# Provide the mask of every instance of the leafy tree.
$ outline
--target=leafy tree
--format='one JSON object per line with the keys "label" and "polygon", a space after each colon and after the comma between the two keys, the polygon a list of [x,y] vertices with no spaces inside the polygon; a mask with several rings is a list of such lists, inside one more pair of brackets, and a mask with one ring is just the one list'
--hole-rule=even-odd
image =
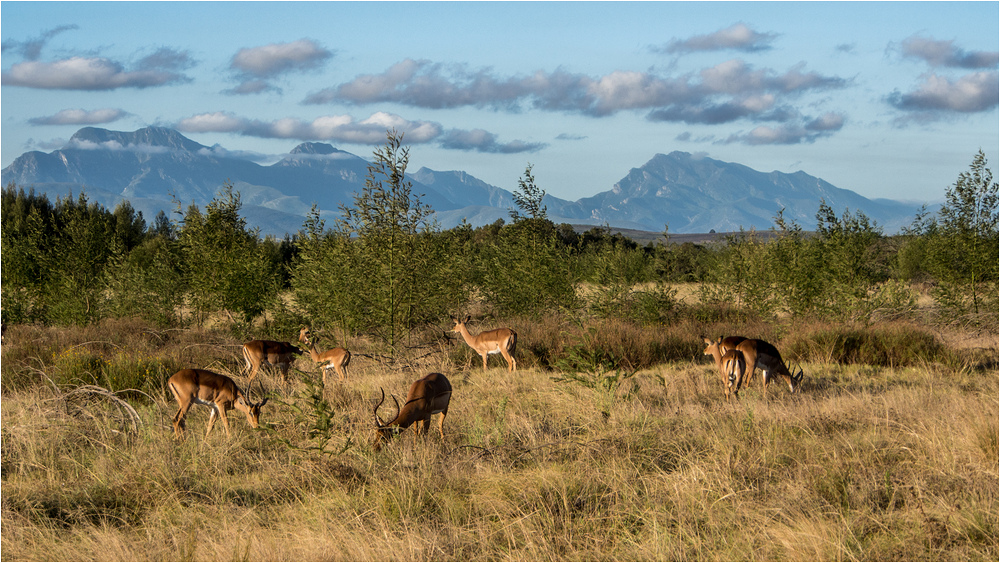
{"label": "leafy tree", "polygon": [[547,207],[541,204],[545,195],[545,191],[537,186],[532,172],[533,166],[529,162],[523,175],[518,181],[518,188],[513,193],[513,198],[517,206],[528,215],[523,215],[516,209],[510,209],[509,213],[512,220],[516,222],[526,219],[541,220],[547,219]]}
{"label": "leafy tree", "polygon": [[922,227],[915,224],[915,228],[928,236],[928,269],[940,281],[934,296],[944,305],[957,313],[972,313],[979,316],[988,300],[992,301],[990,308],[994,313],[998,274],[998,205],[998,187],[988,166],[984,153],[981,149],[974,158],[969,171],[961,173],[955,184],[946,190],[946,201],[940,210],[936,222]]}
{"label": "leafy tree", "polygon": [[465,288],[453,254],[431,220],[432,209],[422,202],[405,176],[410,150],[402,145],[403,134],[387,131],[387,143],[375,151],[363,188],[355,197],[353,206],[341,205],[342,217],[337,220],[335,230],[327,232],[316,208],[307,219],[292,282],[297,300],[316,321],[334,323],[352,333],[366,332],[383,341],[394,356],[416,327],[440,320],[462,297]]}
{"label": "leafy tree", "polygon": [[545,192],[536,186],[529,164],[519,183],[519,189],[515,194],[515,201],[522,211],[511,210],[513,224],[500,227],[496,224],[496,235],[488,240],[481,254],[478,279],[487,301],[498,315],[540,315],[546,310],[571,305],[575,300],[574,280],[568,248],[561,242],[554,224],[547,218],[546,209],[541,203]]}
{"label": "leafy tree", "polygon": [[866,323],[872,321],[872,313],[878,310],[901,312],[912,306],[913,298],[908,288],[902,283],[889,283],[890,259],[885,250],[881,228],[860,211],[853,215],[847,210],[839,219],[831,208],[823,201],[817,214],[818,225],[815,243],[818,247],[813,254],[812,268],[819,276],[822,283],[819,304],[822,313],[829,317],[861,321]]}
{"label": "leafy tree", "polygon": [[178,239],[182,252],[185,278],[191,293],[191,302],[196,312],[202,315],[218,311],[240,313],[242,322],[248,322],[265,311],[277,296],[280,278],[279,267],[272,256],[263,251],[259,238],[259,228],[247,229],[246,221],[240,216],[241,202],[239,194],[228,181],[216,197],[207,206],[204,214],[194,205],[189,207],[178,233]]}

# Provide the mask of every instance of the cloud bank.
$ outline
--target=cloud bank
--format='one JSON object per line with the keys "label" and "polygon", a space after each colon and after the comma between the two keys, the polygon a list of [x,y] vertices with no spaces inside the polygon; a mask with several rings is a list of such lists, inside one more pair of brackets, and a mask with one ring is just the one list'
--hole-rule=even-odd
{"label": "cloud bank", "polygon": [[253,137],[310,141],[327,141],[371,145],[376,145],[384,142],[387,130],[394,129],[404,134],[407,143],[418,144],[437,142],[442,148],[458,150],[506,154],[537,151],[547,145],[520,141],[500,143],[496,135],[480,129],[468,131],[457,129],[445,131],[439,123],[428,121],[413,121],[385,112],[377,112],[363,120],[355,120],[351,115],[333,115],[320,117],[310,121],[293,118],[265,121],[240,117],[228,112],[214,112],[195,115],[180,121],[173,126],[180,131],[192,133],[219,132]]}

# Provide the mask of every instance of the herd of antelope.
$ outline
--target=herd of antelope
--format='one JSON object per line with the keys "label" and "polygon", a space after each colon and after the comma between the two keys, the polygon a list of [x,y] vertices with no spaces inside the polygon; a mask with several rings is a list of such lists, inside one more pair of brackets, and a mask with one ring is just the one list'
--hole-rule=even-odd
{"label": "herd of antelope", "polygon": [[[228,411],[234,408],[245,413],[251,428],[258,428],[261,409],[267,402],[267,397],[257,403],[252,403],[229,377],[200,369],[183,369],[171,376],[167,383],[179,406],[173,420],[174,436],[180,440],[184,434],[184,419],[192,404],[202,404],[211,409],[206,435],[210,434],[216,420],[220,418],[228,436],[230,432],[227,416]],[[702,336],[706,346],[703,354],[712,356],[721,376],[727,402],[737,395],[744,384],[749,386],[758,367],[762,372],[762,388],[766,399],[768,385],[774,375],[782,376],[792,393],[796,393],[803,376],[801,368],[796,375],[788,369],[776,348],[765,341],[738,336],[720,337],[715,340]],[[411,384],[405,401],[401,407],[395,395],[391,395],[396,407],[396,415],[387,421],[379,417],[379,409],[385,401],[385,391],[381,388],[381,399],[374,407],[376,437],[373,445],[376,451],[386,442],[414,424],[418,435],[428,433],[432,414],[440,414],[438,428],[442,439],[444,422],[448,411],[452,388],[446,376],[440,373],[431,373]],[[472,335],[465,325],[472,318],[467,316],[464,320],[453,318],[454,326],[451,331],[460,334],[468,345],[482,357],[484,371],[490,354],[502,354],[510,373],[516,370],[517,333],[510,328],[501,328]],[[295,356],[307,353],[292,343],[264,340],[253,340],[243,344],[244,369],[251,384],[263,365],[278,367],[284,381]],[[307,326],[299,332],[299,341],[304,344],[310,357],[322,369],[322,380],[325,387],[327,371],[335,370],[341,382],[346,382],[351,353],[340,347],[319,351]]]}

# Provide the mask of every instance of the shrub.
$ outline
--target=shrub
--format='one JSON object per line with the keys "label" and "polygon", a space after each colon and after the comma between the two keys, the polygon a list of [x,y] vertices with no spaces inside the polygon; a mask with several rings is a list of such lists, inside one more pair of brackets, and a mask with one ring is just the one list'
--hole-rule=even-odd
{"label": "shrub", "polygon": [[843,326],[826,326],[810,330],[799,331],[786,340],[784,349],[788,356],[806,361],[845,364],[862,364],[888,367],[919,365],[946,359],[950,354],[934,335],[926,331],[907,324],[893,323],[866,328],[847,325]]}

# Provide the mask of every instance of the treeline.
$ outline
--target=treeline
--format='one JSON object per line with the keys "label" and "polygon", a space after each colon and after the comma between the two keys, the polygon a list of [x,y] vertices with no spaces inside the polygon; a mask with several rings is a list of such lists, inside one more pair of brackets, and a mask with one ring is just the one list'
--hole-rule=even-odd
{"label": "treeline", "polygon": [[502,317],[534,317],[557,311],[626,319],[643,324],[665,323],[683,313],[670,283],[695,281],[702,303],[694,315],[709,315],[708,309],[763,319],[785,314],[868,323],[871,319],[913,314],[916,282],[928,286],[945,321],[996,322],[998,269],[997,188],[982,151],[946,192],[946,203],[936,215],[923,211],[900,235],[890,236],[861,212],[839,214],[821,201],[814,233],[776,213],[774,233],[740,232],[721,244],[672,244],[666,232],[664,242],[642,246],[625,237],[597,227],[581,234],[549,220],[529,165],[519,182],[511,221],[441,230],[404,175],[410,155],[400,136],[390,131],[386,144],[375,151],[364,188],[329,226],[314,207],[298,234],[279,240],[248,227],[241,215],[240,195],[228,183],[205,209],[178,207],[173,220],[161,212],[150,224],[126,202],[111,211],[81,195],[53,201],[10,183],[2,193],[2,322],[86,325],[107,317],[140,317],[167,327],[201,322],[213,315],[229,316],[236,331],[245,334],[263,314],[266,323],[293,324],[304,321],[351,335],[369,335],[392,351],[407,344],[418,328],[439,323],[476,303],[482,313]]}

